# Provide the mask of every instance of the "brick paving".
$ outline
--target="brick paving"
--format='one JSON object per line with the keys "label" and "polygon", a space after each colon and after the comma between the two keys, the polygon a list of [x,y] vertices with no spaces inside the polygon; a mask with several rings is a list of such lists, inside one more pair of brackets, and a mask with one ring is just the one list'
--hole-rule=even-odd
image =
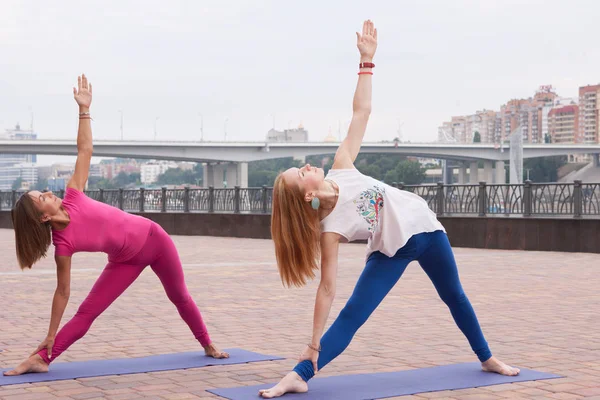
{"label": "brick paving", "polygon": [[[208,324],[213,339],[221,348],[234,347],[287,357],[281,361],[118,376],[113,376],[0,387],[0,399],[12,400],[43,399],[215,399],[206,389],[274,382],[287,373],[310,336],[316,281],[301,289],[283,289],[277,274],[271,242],[266,240],[202,237],[173,237],[183,260],[188,286]],[[494,354],[514,365],[561,374],[567,378],[398,397],[404,399],[600,399],[600,291],[600,255],[582,254],[455,249],[463,285],[474,306]],[[418,264],[411,264],[398,284],[359,332],[346,352],[321,372],[320,376],[410,369],[477,360]],[[121,358],[195,350],[199,347],[171,304],[151,270],[147,269],[122,297],[97,320],[88,334],[61,357],[60,361]],[[45,260],[31,270],[22,273],[15,264],[13,231],[0,230],[0,368],[13,367],[35,348],[46,332],[55,280],[52,259]],[[101,271],[107,257],[101,254],[79,254],[74,257],[71,297],[63,322],[72,316]],[[345,303],[363,267],[364,245],[346,244],[341,246],[338,294],[332,310],[333,318]]]}

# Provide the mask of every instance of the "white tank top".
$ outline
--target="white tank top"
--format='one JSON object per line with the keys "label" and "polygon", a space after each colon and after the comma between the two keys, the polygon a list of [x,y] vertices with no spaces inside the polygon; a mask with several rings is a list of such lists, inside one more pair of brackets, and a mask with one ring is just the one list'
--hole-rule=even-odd
{"label": "white tank top", "polygon": [[372,252],[379,251],[391,258],[413,235],[445,229],[428,206],[426,201],[416,194],[395,188],[368,176],[363,175],[356,169],[332,169],[325,178],[336,183],[339,188],[338,200],[334,209],[321,222],[322,232],[336,232],[350,241],[368,239],[367,258]]}

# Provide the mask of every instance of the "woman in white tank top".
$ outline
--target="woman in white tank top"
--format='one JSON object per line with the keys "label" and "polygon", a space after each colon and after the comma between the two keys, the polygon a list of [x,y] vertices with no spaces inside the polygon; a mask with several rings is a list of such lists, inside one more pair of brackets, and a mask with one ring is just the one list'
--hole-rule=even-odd
{"label": "woman in white tank top", "polygon": [[[374,56],[377,45],[377,32],[371,21],[364,21],[362,34],[357,33],[357,44],[360,54],[358,82],[353,101],[353,116],[347,136],[336,152],[332,169],[325,178],[323,169],[308,164],[300,168],[291,168],[278,176],[274,185],[271,229],[279,271],[285,286],[301,286],[309,279],[314,278],[320,256],[321,276],[316,298],[312,340],[301,354],[298,365],[273,388],[259,391],[263,398],[277,397],[289,392],[307,392],[307,383],[317,371],[343,352],[360,326],[364,323],[399,279],[410,261],[418,261],[430,278],[482,365],[482,370],[507,375],[516,375],[520,372],[493,357],[482,332],[472,307],[461,286],[454,257],[444,229],[423,199],[411,193],[399,190],[360,173],[353,164],[359,152],[371,110],[371,94]],[[351,297],[327,332],[323,333],[335,294],[339,242],[367,239],[367,263]]]}

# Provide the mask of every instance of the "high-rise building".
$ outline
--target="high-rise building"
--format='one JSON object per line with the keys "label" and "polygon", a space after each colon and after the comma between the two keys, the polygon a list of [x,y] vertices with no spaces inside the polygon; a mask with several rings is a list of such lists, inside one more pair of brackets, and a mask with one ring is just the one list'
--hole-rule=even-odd
{"label": "high-rise building", "polygon": [[151,184],[155,183],[158,179],[159,175],[165,173],[168,169],[173,168],[178,168],[177,164],[173,162],[162,161],[158,162],[153,161],[143,164],[140,168],[140,179],[142,184]]}
{"label": "high-rise building", "polygon": [[598,100],[600,96],[600,84],[598,85],[590,85],[579,88],[579,139],[586,143],[600,143],[599,126],[599,117],[600,103]]}
{"label": "high-rise building", "polygon": [[101,178],[103,177],[102,170],[100,164],[91,164],[89,170],[89,177],[94,177]]}
{"label": "high-rise building", "polygon": [[[37,183],[37,170],[35,174],[35,181],[31,182],[25,181],[25,177],[20,176],[22,168],[15,166],[23,164],[29,165],[37,163],[36,155],[26,154],[5,154],[0,154],[0,190],[11,190],[14,182],[20,177],[25,184],[25,186],[31,186]],[[36,140],[38,135],[31,130],[22,130],[19,124],[17,124],[14,129],[7,129],[4,134],[0,136],[5,140]],[[33,179],[33,175],[26,172],[26,179]],[[28,171],[29,167],[25,167]]]}
{"label": "high-rise building", "polygon": [[453,133],[452,124],[451,122],[443,122],[442,127],[441,125],[438,129],[438,141],[442,143],[444,143],[455,142],[456,140]]}
{"label": "high-rise building", "polygon": [[541,86],[532,99],[514,99],[501,106],[500,111],[486,110],[478,111],[472,115],[452,117],[450,122],[444,122],[442,126],[438,128],[438,141],[453,141],[461,143],[472,143],[476,132],[480,133],[481,143],[499,143],[507,140],[517,127],[521,127],[524,142],[533,143],[543,143],[548,130],[548,123],[547,118],[557,96],[551,86]]}
{"label": "high-rise building", "polygon": [[555,100],[558,96],[553,90],[551,86],[541,86],[533,98],[511,100],[501,107],[501,121],[500,140],[506,140],[516,128],[520,126],[524,143],[544,143],[546,134],[548,133],[546,124],[548,115]]}
{"label": "high-rise building", "polygon": [[576,105],[566,105],[553,108],[549,111],[548,118],[549,133],[552,141],[552,143],[575,143],[579,128],[579,107]]}
{"label": "high-rise building", "polygon": [[438,129],[438,140],[441,142],[472,143],[476,132],[479,133],[481,143],[492,143],[494,136],[496,120],[496,112],[489,110],[481,110],[472,115],[462,116],[455,116],[451,118],[451,121],[445,122]]}
{"label": "high-rise building", "polygon": [[494,143],[494,135],[496,119],[496,112],[489,110],[481,110],[483,111],[478,111],[474,114],[465,117],[465,143],[473,142],[476,132],[480,134],[480,143]]}

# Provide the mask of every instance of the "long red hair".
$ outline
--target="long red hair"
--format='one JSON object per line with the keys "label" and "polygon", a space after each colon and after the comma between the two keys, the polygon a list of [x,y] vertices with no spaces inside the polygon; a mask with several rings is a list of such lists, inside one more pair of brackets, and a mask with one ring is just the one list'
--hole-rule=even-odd
{"label": "long red hair", "polygon": [[320,255],[320,236],[321,232],[318,212],[313,209],[309,203],[304,200],[304,195],[296,185],[287,184],[282,174],[279,174],[274,182],[271,221],[271,235],[274,242],[278,269],[283,283],[288,287],[293,286],[299,287],[305,285],[308,279],[313,279],[318,268],[318,259]]}

